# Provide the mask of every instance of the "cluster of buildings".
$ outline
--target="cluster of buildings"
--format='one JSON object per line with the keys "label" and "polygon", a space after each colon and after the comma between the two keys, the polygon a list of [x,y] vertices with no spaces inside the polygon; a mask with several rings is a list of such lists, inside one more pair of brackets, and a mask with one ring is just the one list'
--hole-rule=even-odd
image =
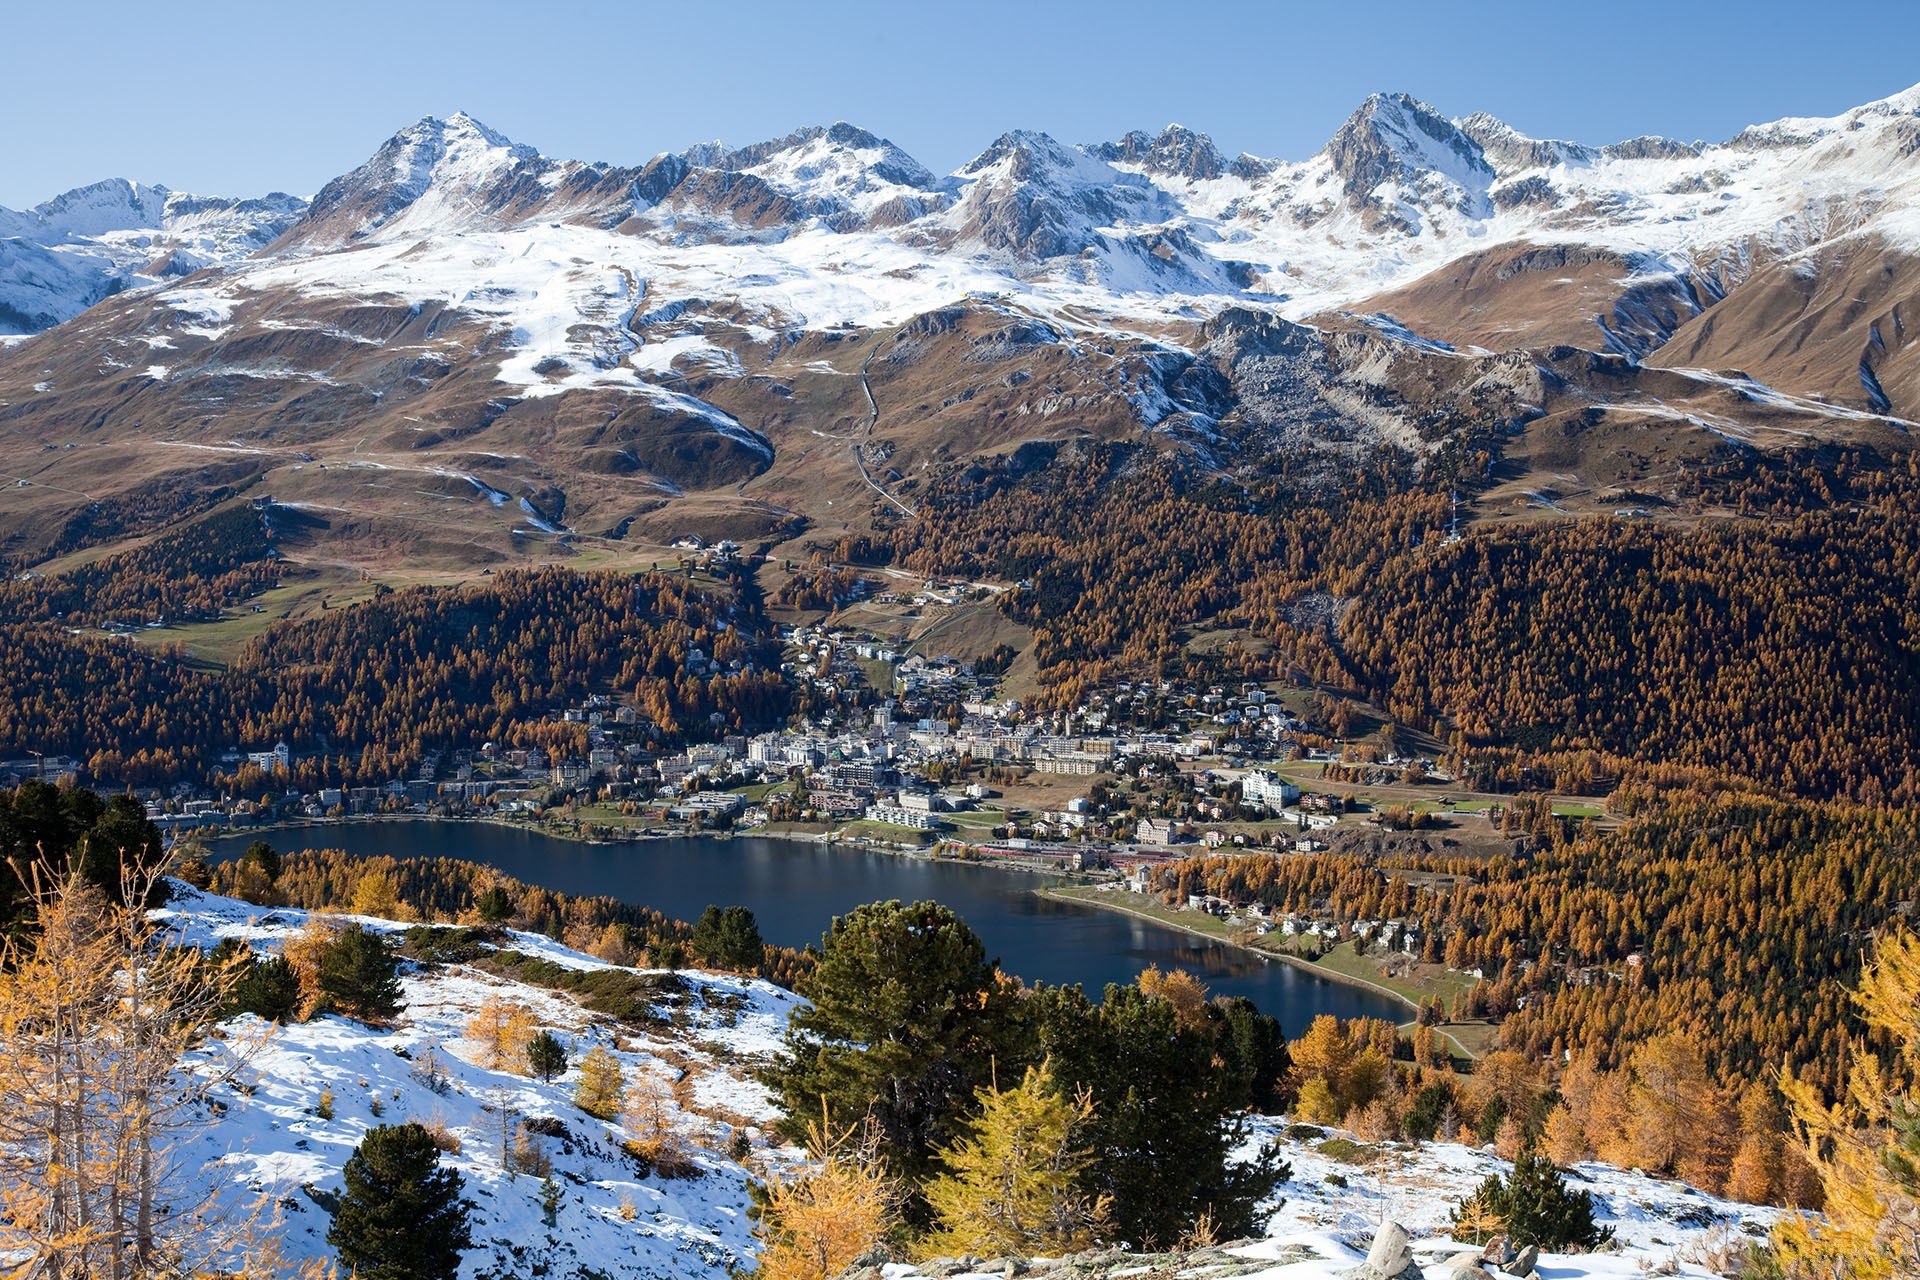
{"label": "cluster of buildings", "polygon": [[[716,733],[715,739],[668,751],[639,709],[599,695],[549,713],[550,720],[584,728],[584,734],[530,734],[522,741],[584,741],[584,750],[486,742],[425,757],[412,775],[368,785],[270,789],[298,772],[298,758],[286,742],[233,750],[222,761],[230,771],[256,769],[269,783],[238,799],[188,784],[144,794],[155,822],[186,826],[406,812],[487,815],[539,813],[569,799],[615,804],[669,826],[755,826],[777,817],[841,823],[862,820],[920,834],[954,830],[983,848],[1069,853],[1093,843],[1124,857],[1174,849],[1194,840],[1216,848],[1250,843],[1224,826],[1256,818],[1281,819],[1251,844],[1310,850],[1339,818],[1339,805],[1252,761],[1328,754],[1299,745],[1306,726],[1260,685],[1198,687],[1171,681],[1122,683],[1100,690],[1071,712],[1038,714],[1000,695],[998,676],[965,660],[905,652],[895,641],[803,625],[784,630],[781,670],[794,687],[798,712],[790,724],[752,736]],[[970,820],[958,818],[994,795],[994,778],[1093,778],[1079,795]],[[695,647],[683,656],[690,674],[718,673],[712,661]],[[73,770],[71,762],[34,759],[34,772]],[[706,555],[735,555],[737,547],[687,547]]]}

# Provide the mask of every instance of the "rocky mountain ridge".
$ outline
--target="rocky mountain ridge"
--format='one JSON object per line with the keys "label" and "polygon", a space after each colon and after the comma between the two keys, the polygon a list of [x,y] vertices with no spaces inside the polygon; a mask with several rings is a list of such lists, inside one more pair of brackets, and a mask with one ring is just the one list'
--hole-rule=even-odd
{"label": "rocky mountain ridge", "polygon": [[[212,202],[114,183],[0,219],[0,315],[17,330],[62,325],[0,345],[0,467],[16,485],[0,515],[0,556],[19,566],[172,518],[192,493],[265,489],[357,530],[395,522],[467,562],[517,555],[544,536],[768,536],[803,521],[856,534],[908,512],[943,470],[989,451],[1099,439],[1178,449],[1220,473],[1285,468],[1304,484],[1380,455],[1412,469],[1465,446],[1558,460],[1547,487],[1590,491],[1599,510],[1657,492],[1687,458],[1814,439],[1903,449],[1920,402],[1920,349],[1908,340],[1920,241],[1920,87],[1826,120],[1781,120],[1713,146],[1646,138],[1604,147],[1532,139],[1484,114],[1453,119],[1405,95],[1374,95],[1307,161],[1225,158],[1205,135],[1178,126],[1079,148],[1036,132],[1008,132],[952,174],[938,177],[879,135],[841,123],[742,148],[709,143],[633,167],[550,158],[462,114],[414,123],[306,201]],[[535,501],[547,527],[521,525],[484,492]],[[454,501],[484,504],[452,525],[437,510]],[[1223,325],[1262,340],[1219,342]],[[1544,482],[1515,474],[1519,496]]]}

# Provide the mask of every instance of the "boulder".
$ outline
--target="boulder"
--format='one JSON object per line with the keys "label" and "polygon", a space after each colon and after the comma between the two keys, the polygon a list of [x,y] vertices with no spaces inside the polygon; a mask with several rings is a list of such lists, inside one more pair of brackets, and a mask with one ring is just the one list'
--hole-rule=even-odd
{"label": "boulder", "polygon": [[1483,1248],[1480,1255],[1482,1262],[1486,1265],[1504,1270],[1515,1255],[1505,1235],[1495,1235]]}
{"label": "boulder", "polygon": [[1397,1223],[1387,1222],[1382,1226],[1373,1239],[1366,1261],[1359,1266],[1341,1273],[1341,1280],[1422,1280],[1422,1270],[1413,1257],[1409,1236],[1405,1229]]}
{"label": "boulder", "polygon": [[1504,1267],[1508,1274],[1523,1278],[1534,1272],[1540,1251],[1537,1245],[1530,1244],[1520,1250],[1516,1257]]}

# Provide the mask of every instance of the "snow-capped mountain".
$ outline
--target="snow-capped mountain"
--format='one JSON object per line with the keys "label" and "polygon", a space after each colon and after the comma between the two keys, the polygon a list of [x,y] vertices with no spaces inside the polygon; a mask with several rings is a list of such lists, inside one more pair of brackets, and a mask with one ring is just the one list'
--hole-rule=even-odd
{"label": "snow-capped mountain", "polygon": [[279,193],[243,200],[196,196],[114,178],[78,188],[22,212],[0,208],[0,335],[29,333],[64,322],[104,298],[128,288],[184,276],[201,268],[235,261],[269,244],[306,211],[306,201]]}
{"label": "snow-capped mountain", "polygon": [[[1455,120],[1401,93],[1369,97],[1317,155],[1301,162],[1222,156],[1206,136],[1178,126],[1080,148],[1035,132],[1009,132],[947,178],[938,178],[891,142],[844,122],[737,149],[711,143],[634,168],[550,159],[463,114],[422,120],[392,137],[365,165],[325,185],[277,248],[282,257],[389,243],[583,224],[666,249],[697,240],[764,248],[766,275],[818,274],[828,258],[858,282],[869,303],[793,318],[806,325],[885,323],[903,249],[919,275],[958,255],[1045,300],[1049,281],[1095,293],[1072,301],[1120,314],[1190,313],[1273,299],[1295,319],[1351,305],[1458,259],[1503,245],[1577,243],[1687,271],[1734,254],[1745,260],[1803,250],[1838,235],[1879,235],[1904,248],[1920,229],[1920,185],[1911,156],[1920,132],[1920,88],[1827,120],[1785,120],[1749,129],[1717,147],[1644,139],[1603,147],[1531,138],[1482,113]],[[299,201],[198,202],[157,189],[102,183],[19,215],[0,211],[0,232],[39,245],[161,228],[206,245],[195,266],[253,251],[299,214]],[[1160,277],[1086,270],[1080,258],[1138,238],[1158,239],[1157,257],[1209,258],[1226,268]],[[707,292],[730,292],[724,272],[703,279]]]}
{"label": "snow-capped mountain", "polygon": [[[711,142],[633,166],[550,158],[461,113],[408,126],[313,198],[220,203],[109,183],[0,220],[0,326],[32,331],[64,319],[58,338],[0,346],[0,452],[46,503],[12,525],[0,510],[0,555],[32,558],[75,536],[62,522],[126,484],[129,510],[167,510],[188,471],[266,477],[297,501],[360,514],[372,485],[346,486],[340,468],[377,466],[468,476],[515,496],[537,492],[561,531],[648,529],[662,500],[734,532],[873,507],[907,512],[918,473],[1027,441],[1150,436],[1227,470],[1287,451],[1307,478],[1386,448],[1419,463],[1465,433],[1622,416],[1634,431],[1686,435],[1680,454],[1839,436],[1880,447],[1920,416],[1920,347],[1907,336],[1920,282],[1920,87],[1830,118],[1777,120],[1713,145],[1646,137],[1602,146],[1533,138],[1485,114],[1454,118],[1402,94],[1372,96],[1310,158],[1224,157],[1206,135],[1178,125],[1083,147],[1016,130],[942,177],[879,135],[843,122],[740,148]],[[1661,475],[1577,464],[1613,489],[1664,484]],[[98,457],[41,455],[85,424]],[[857,456],[870,446],[899,481],[889,490]],[[1581,365],[1573,349],[1621,362]]]}

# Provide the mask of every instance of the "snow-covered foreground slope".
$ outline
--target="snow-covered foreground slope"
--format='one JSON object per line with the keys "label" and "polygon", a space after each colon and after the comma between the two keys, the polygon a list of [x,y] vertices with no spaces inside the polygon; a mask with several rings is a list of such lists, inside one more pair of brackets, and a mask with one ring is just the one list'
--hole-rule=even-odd
{"label": "snow-covered foreground slope", "polygon": [[[1490,1174],[1506,1174],[1511,1166],[1491,1152],[1451,1143],[1365,1145],[1348,1159],[1321,1151],[1321,1140],[1288,1140],[1283,1121],[1262,1120],[1261,1133],[1279,1138],[1293,1174],[1282,1190],[1285,1201],[1269,1225],[1269,1241],[1242,1252],[1248,1257],[1278,1259],[1293,1249],[1306,1249],[1345,1269],[1365,1257],[1368,1241],[1383,1222],[1398,1222],[1412,1235],[1416,1260],[1432,1265],[1433,1280],[1445,1280],[1449,1260],[1479,1252],[1448,1237],[1450,1208]],[[1618,1248],[1586,1255],[1542,1257],[1538,1269],[1543,1280],[1588,1276],[1626,1276],[1652,1274],[1711,1275],[1703,1260],[1729,1241],[1763,1240],[1782,1211],[1721,1200],[1685,1185],[1589,1162],[1568,1173],[1569,1183],[1594,1195],[1597,1221],[1613,1229]],[[1304,1279],[1330,1273],[1323,1264],[1276,1268],[1261,1274]],[[1346,1146],[1335,1140],[1331,1150],[1345,1153]]]}
{"label": "snow-covered foreground slope", "polygon": [[[751,1135],[756,1166],[767,1156],[761,1127],[774,1116],[765,1092],[746,1073],[776,1047],[795,997],[761,981],[683,972],[687,989],[656,1029],[638,1029],[589,1013],[565,995],[457,966],[409,975],[404,982],[405,1011],[395,1029],[382,1031],[335,1015],[280,1029],[256,1052],[246,1073],[258,1080],[250,1096],[239,1090],[200,1145],[235,1208],[269,1190],[282,1205],[282,1232],[289,1259],[333,1256],[324,1240],[343,1165],[367,1130],[382,1123],[440,1123],[461,1139],[462,1151],[442,1159],[462,1174],[473,1209],[473,1249],[463,1261],[463,1277],[528,1275],[537,1263],[553,1276],[721,1277],[751,1257],[747,1169],[723,1154],[736,1128]],[[669,1085],[687,1075],[672,1107],[676,1123],[694,1143],[701,1176],[684,1181],[642,1176],[618,1145],[628,1134],[578,1110],[571,1101],[578,1069],[550,1083],[480,1066],[480,1047],[462,1037],[468,1019],[490,995],[524,1004],[567,1045],[574,1061],[596,1044],[615,1052],[630,1084],[646,1075]],[[201,945],[234,936],[267,951],[306,922],[306,912],[264,909],[183,888],[163,915]],[[525,1118],[557,1118],[569,1136],[544,1140],[562,1196],[553,1226],[545,1223],[541,1178],[501,1171],[497,1109],[503,1102]],[[536,934],[515,934],[513,948],[571,968],[609,968]],[[207,1047],[217,1057],[258,1041],[258,1020],[245,1018]],[[445,1092],[429,1087],[418,1068],[430,1051],[447,1070]],[[332,1091],[331,1120],[318,1115],[323,1091]],[[406,926],[362,919],[369,928],[394,932]]]}
{"label": "snow-covered foreground slope", "polygon": [[[381,1123],[440,1123],[460,1138],[463,1149],[445,1160],[462,1173],[474,1207],[474,1248],[462,1266],[463,1277],[521,1275],[655,1277],[721,1276],[752,1261],[748,1185],[769,1163],[789,1164],[799,1153],[768,1146],[764,1127],[776,1113],[750,1068],[776,1050],[798,998],[761,981],[682,971],[686,991],[661,1004],[662,1022],[642,1029],[589,1013],[563,994],[456,965],[409,973],[405,981],[406,1013],[391,1031],[332,1016],[280,1029],[254,1055],[247,1073],[258,1081],[225,1097],[227,1108],[186,1160],[207,1165],[233,1207],[266,1190],[280,1201],[287,1253],[294,1258],[332,1256],[324,1240],[343,1164],[367,1129]],[[1503,1163],[1491,1154],[1452,1144],[1350,1148],[1263,1118],[1253,1140],[1278,1139],[1293,1170],[1264,1242],[1233,1251],[1262,1275],[1297,1280],[1330,1278],[1358,1263],[1383,1221],[1403,1223],[1431,1280],[1446,1280],[1446,1265],[1463,1247],[1445,1239],[1448,1206]],[[618,1146],[627,1133],[581,1112],[571,1103],[577,1069],[549,1084],[480,1066],[480,1046],[463,1038],[467,1019],[490,996],[521,1003],[567,1043],[574,1062],[594,1044],[614,1050],[629,1078],[674,1083],[673,1119],[694,1146],[702,1176],[688,1181],[643,1176]],[[1576,1171],[1620,1241],[1618,1251],[1539,1260],[1540,1280],[1656,1273],[1710,1275],[1702,1261],[1717,1243],[1763,1236],[1776,1213],[1722,1201],[1677,1184],[1589,1164]],[[200,946],[235,937],[268,951],[306,923],[306,912],[263,908],[182,888],[160,917]],[[567,1136],[545,1140],[562,1198],[552,1226],[545,1221],[540,1178],[500,1170],[498,1108],[503,1102],[524,1117],[557,1119]],[[535,934],[513,934],[511,947],[571,969],[613,968]],[[232,1022],[205,1052],[222,1058],[257,1040],[263,1028],[251,1018]],[[447,1068],[444,1092],[428,1087],[419,1066],[431,1053]],[[726,1155],[738,1130],[750,1141],[744,1162]],[[369,928],[392,933],[406,926],[361,918]],[[331,1091],[332,1118],[319,1116],[323,1091]]]}

